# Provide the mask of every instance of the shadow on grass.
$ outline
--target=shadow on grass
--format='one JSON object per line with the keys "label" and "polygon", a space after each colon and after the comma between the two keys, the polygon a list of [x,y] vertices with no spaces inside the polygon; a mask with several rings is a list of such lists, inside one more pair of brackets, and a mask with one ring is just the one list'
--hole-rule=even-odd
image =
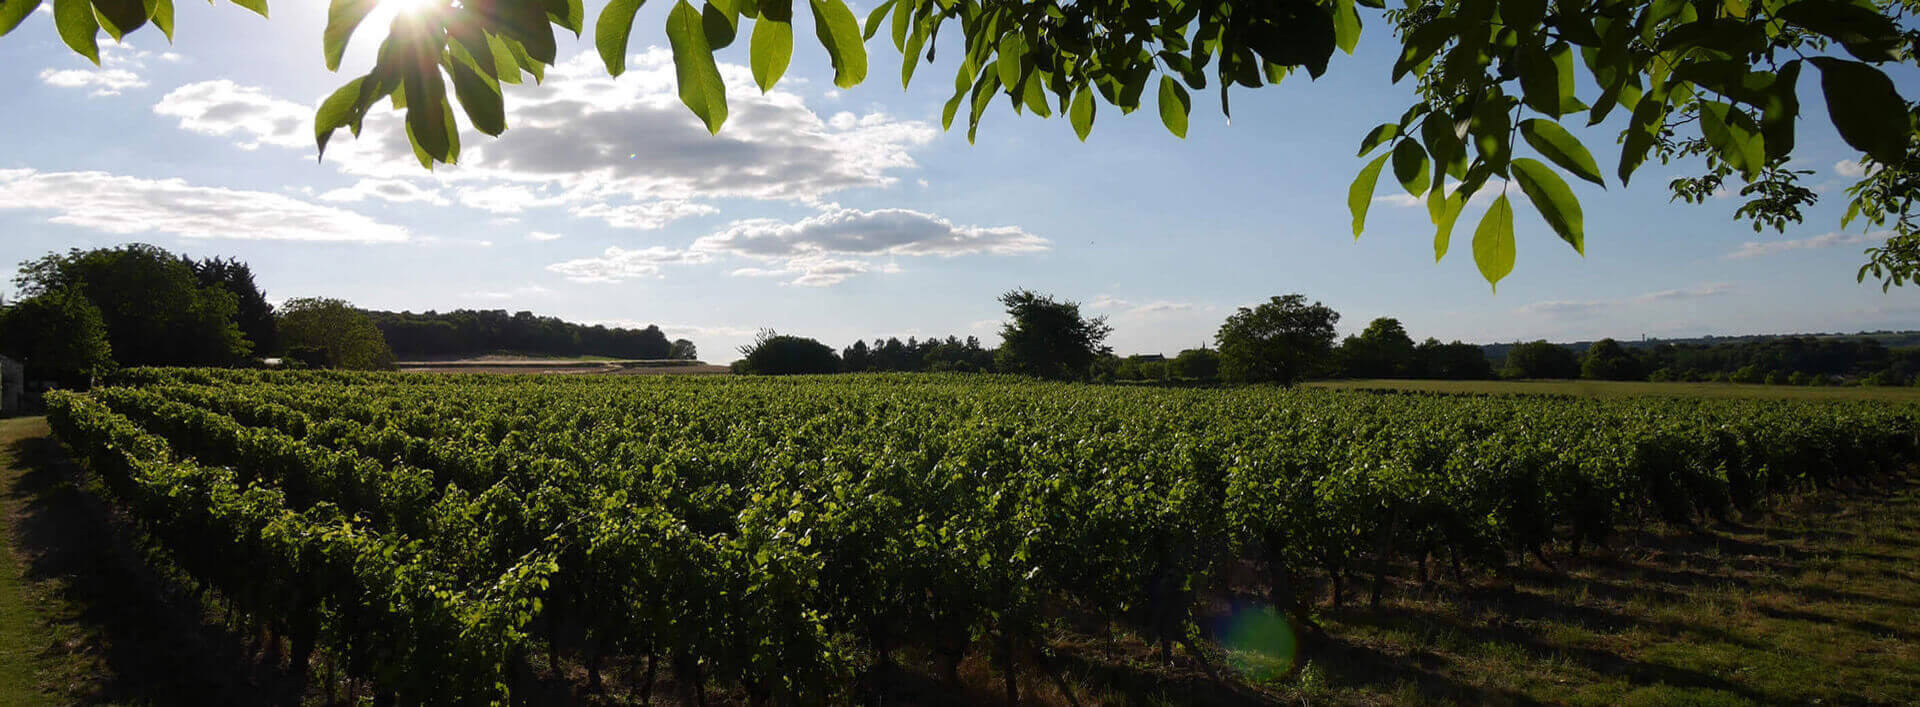
{"label": "shadow on grass", "polygon": [[40,586],[60,604],[52,618],[78,640],[48,645],[44,655],[52,661],[92,665],[84,679],[52,688],[62,704],[255,705],[297,701],[282,671],[255,658],[246,638],[211,620],[201,602],[186,589],[153,567],[134,539],[136,531],[87,488],[82,473],[53,438],[37,437],[17,441],[10,446],[21,472],[4,491],[19,505],[13,541],[28,581]]}

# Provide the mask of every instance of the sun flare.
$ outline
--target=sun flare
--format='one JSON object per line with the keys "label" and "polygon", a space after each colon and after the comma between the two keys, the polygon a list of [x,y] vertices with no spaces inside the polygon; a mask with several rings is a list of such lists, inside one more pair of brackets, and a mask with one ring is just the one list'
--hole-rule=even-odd
{"label": "sun flare", "polygon": [[382,8],[391,10],[395,14],[417,14],[440,3],[440,0],[379,0]]}

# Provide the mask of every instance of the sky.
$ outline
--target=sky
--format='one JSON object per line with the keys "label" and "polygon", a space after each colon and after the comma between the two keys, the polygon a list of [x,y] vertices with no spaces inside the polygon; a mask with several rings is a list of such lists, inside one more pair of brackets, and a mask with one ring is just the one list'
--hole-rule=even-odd
{"label": "sky", "polygon": [[[312,109],[337,86],[367,70],[390,10],[367,20],[337,74],[321,61],[322,0],[278,1],[267,20],[231,4],[178,3],[174,43],[148,27],[104,48],[100,68],[61,45],[45,8],[0,42],[0,109],[11,129],[0,133],[0,265],[59,251],[145,242],[197,257],[232,256],[248,262],[271,300],[325,295],[384,310],[507,309],[626,327],[651,324],[697,343],[705,360],[725,362],[762,327],[841,346],[872,337],[974,335],[997,344],[1000,293],[1021,287],[1073,300],[1112,323],[1117,353],[1171,353],[1205,344],[1233,310],[1296,291],[1340,311],[1343,334],[1392,315],[1415,337],[1480,343],[1920,328],[1916,291],[1855,282],[1863,250],[1885,234],[1838,226],[1858,156],[1832,131],[1812,73],[1801,81],[1803,115],[1795,164],[1823,198],[1798,226],[1759,233],[1731,217],[1740,200],[1724,195],[1697,206],[1671,202],[1665,184],[1699,165],[1648,163],[1625,188],[1611,177],[1621,116],[1578,134],[1610,175],[1606,189],[1571,179],[1586,214],[1584,257],[1558,239],[1515,190],[1518,264],[1495,292],[1477,272],[1469,244],[1484,198],[1459,219],[1452,251],[1436,264],[1426,212],[1385,176],[1361,238],[1352,238],[1346,197],[1363,135],[1411,105],[1413,86],[1390,82],[1393,37],[1374,15],[1354,56],[1338,55],[1325,77],[1233,93],[1231,121],[1219,113],[1215,90],[1197,93],[1187,139],[1168,134],[1151,103],[1130,116],[1103,104],[1084,144],[1064,119],[1017,115],[1002,100],[983,117],[977,144],[939,126],[959,52],[956,31],[903,90],[899,56],[883,33],[868,44],[871,70],[865,84],[841,91],[805,17],[796,17],[794,60],[784,81],[764,96],[750,79],[744,39],[719,53],[731,117],[715,137],[678,100],[663,29],[669,2],[648,3],[636,22],[626,74],[609,79],[588,37],[562,36],[559,61],[542,84],[508,88],[508,131],[497,139],[464,130],[460,165],[425,172],[408,150],[398,113],[378,107],[358,140],[342,132],[316,160]],[[1920,95],[1920,75],[1893,74],[1904,96]]]}

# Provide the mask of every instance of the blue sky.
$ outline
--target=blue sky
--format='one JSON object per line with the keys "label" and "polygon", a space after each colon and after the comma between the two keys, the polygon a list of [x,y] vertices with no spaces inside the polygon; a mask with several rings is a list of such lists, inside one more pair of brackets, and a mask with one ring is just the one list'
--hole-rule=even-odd
{"label": "blue sky", "polygon": [[[12,120],[0,140],[0,262],[12,264],[56,250],[144,241],[187,254],[236,256],[252,264],[270,299],[329,295],[378,309],[502,308],[612,324],[658,324],[720,362],[762,326],[843,346],[858,337],[971,334],[996,342],[997,294],[1019,286],[1078,300],[1113,322],[1118,352],[1172,352],[1204,343],[1232,309],[1296,291],[1336,308],[1348,333],[1377,316],[1398,316],[1415,337],[1492,341],[1920,328],[1913,292],[1854,281],[1871,233],[1838,230],[1852,153],[1830,129],[1814,78],[1805,78],[1798,163],[1825,197],[1802,225],[1763,234],[1730,219],[1737,199],[1670,205],[1664,183],[1694,165],[1644,166],[1631,188],[1574,183],[1586,211],[1587,256],[1573,253],[1522,203],[1517,267],[1494,294],[1480,277],[1467,246],[1479,208],[1462,216],[1450,255],[1436,265],[1424,208],[1402,206],[1391,178],[1383,179],[1363,238],[1351,238],[1345,198],[1361,136],[1408,106],[1412,87],[1388,83],[1392,38],[1374,17],[1355,57],[1338,56],[1326,77],[1234,93],[1232,122],[1220,115],[1214,90],[1198,94],[1188,139],[1167,135],[1151,105],[1128,117],[1105,105],[1084,145],[1064,120],[1017,116],[1001,101],[986,114],[976,146],[938,126],[956,66],[948,47],[902,91],[892,43],[876,36],[868,81],[848,91],[833,89],[829,62],[801,17],[792,69],[766,97],[747,78],[744,40],[721,53],[732,118],[715,138],[677,101],[661,28],[669,2],[649,3],[636,23],[628,74],[609,80],[587,40],[567,37],[546,84],[509,91],[509,131],[497,141],[467,130],[461,164],[429,175],[416,165],[384,108],[359,140],[337,135],[324,161],[314,160],[311,106],[369,65],[381,18],[366,23],[339,75],[325,71],[319,46],[324,2],[278,2],[269,21],[230,5],[178,4],[176,44],[146,28],[94,66],[61,46],[44,12],[0,41],[0,108]],[[1578,132],[1611,174],[1618,122]],[[1910,97],[1920,80],[1905,72],[1895,79]]]}

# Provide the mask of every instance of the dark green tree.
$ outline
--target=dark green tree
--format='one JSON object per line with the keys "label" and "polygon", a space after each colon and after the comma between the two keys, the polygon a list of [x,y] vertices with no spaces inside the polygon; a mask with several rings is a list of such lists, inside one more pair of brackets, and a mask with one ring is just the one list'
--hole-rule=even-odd
{"label": "dark green tree", "polygon": [[394,366],[394,357],[381,332],[366,313],[339,299],[300,298],[288,301],[279,313],[278,331],[280,340],[288,352],[300,352],[304,358],[314,358],[313,352],[324,352],[324,366],[330,368],[368,370],[390,369]]}
{"label": "dark green tree", "polygon": [[1175,377],[1202,380],[1210,380],[1218,377],[1221,365],[1219,353],[1207,347],[1182,350],[1172,361],[1172,373]]}
{"label": "dark green tree", "polygon": [[1630,351],[1611,338],[1604,338],[1591,344],[1582,360],[1581,367],[1581,376],[1587,379],[1621,381],[1646,380],[1647,376],[1645,365]]}
{"label": "dark green tree", "polygon": [[1003,294],[999,299],[1010,319],[1001,328],[1002,344],[995,357],[995,364],[998,371],[1059,380],[1084,379],[1091,375],[1091,363],[1111,350],[1103,343],[1112,330],[1104,317],[1083,317],[1078,302],[1059,300],[1022,289]]}
{"label": "dark green tree", "polygon": [[1216,345],[1221,358],[1221,373],[1228,380],[1238,382],[1275,382],[1290,386],[1322,369],[1331,359],[1339,314],[1318,302],[1308,303],[1302,294],[1271,297],[1269,302],[1250,308],[1242,307],[1224,322],[1216,335]]}
{"label": "dark green tree", "polygon": [[765,375],[828,374],[840,372],[840,359],[831,348],[814,339],[794,336],[781,335],[771,329],[763,329],[752,343],[739,348],[743,357],[736,365],[736,370],[741,373]]}
{"label": "dark green tree", "polygon": [[124,366],[168,365],[191,366],[225,366],[243,362],[253,350],[236,323],[238,300],[222,286],[203,286],[193,268],[169,252],[151,245],[132,244],[110,249],[72,250],[65,254],[51,254],[23,264],[15,281],[27,298],[58,290],[74,291],[99,309],[116,362]]}
{"label": "dark green tree", "polygon": [[218,287],[233,295],[236,301],[235,322],[241,332],[251,344],[251,349],[256,355],[277,350],[274,308],[256,283],[254,275],[248,265],[236,259],[218,257],[195,261],[182,256],[182,260],[194,270],[198,282],[204,287]]}
{"label": "dark green tree", "polygon": [[1382,317],[1372,321],[1362,333],[1344,340],[1338,353],[1344,375],[1355,378],[1402,378],[1412,376],[1416,367],[1415,344],[1397,319]]}
{"label": "dark green tree", "polygon": [[1568,348],[1542,340],[1515,345],[1509,352],[1502,373],[1503,377],[1519,379],[1573,379],[1581,376],[1580,358]]}
{"label": "dark green tree", "polygon": [[670,346],[667,358],[679,360],[697,360],[698,354],[696,345],[688,339],[676,339]]}
{"label": "dark green tree", "polygon": [[43,292],[0,310],[0,353],[20,361],[28,370],[31,377],[58,380],[71,385],[85,384],[93,376],[114,368],[114,362],[105,324],[97,307],[74,290],[65,288]]}
{"label": "dark green tree", "polygon": [[1495,378],[1495,372],[1481,347],[1456,341],[1449,344],[1443,344],[1436,339],[1428,338],[1417,347],[1415,377],[1454,380],[1478,380]]}

